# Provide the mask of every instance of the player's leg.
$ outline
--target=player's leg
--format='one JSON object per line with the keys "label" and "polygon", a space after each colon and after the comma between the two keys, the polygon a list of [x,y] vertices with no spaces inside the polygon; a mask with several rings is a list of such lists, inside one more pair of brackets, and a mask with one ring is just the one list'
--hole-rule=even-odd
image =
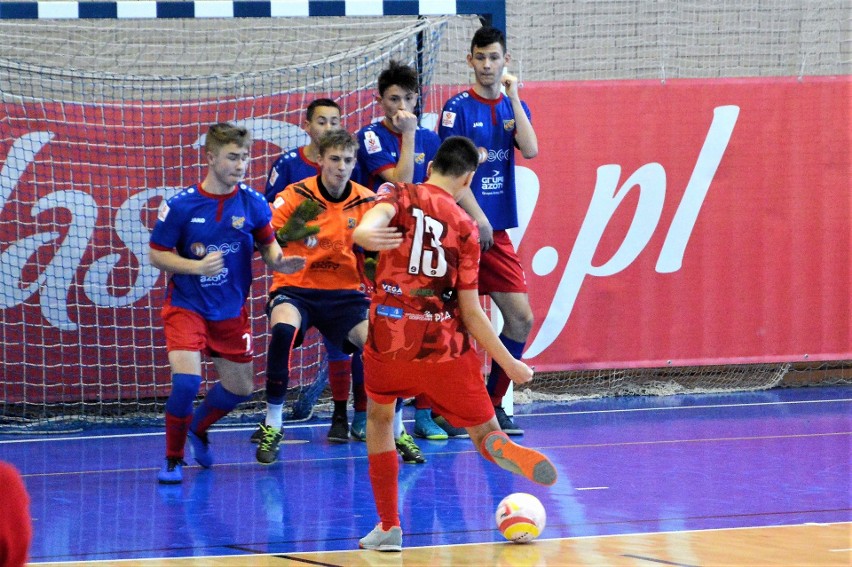
{"label": "player's leg", "polygon": [[[492,292],[491,297],[504,319],[504,325],[499,337],[501,341],[507,349],[516,359],[520,359],[533,324],[533,316],[527,293]],[[488,378],[487,386],[501,429],[509,435],[522,435],[523,431],[505,412],[502,406],[502,401],[507,392],[511,381],[498,363],[492,361],[491,371]]]}
{"label": "player's leg", "polygon": [[202,467],[208,468],[214,464],[207,432],[209,428],[239,405],[249,399],[253,390],[253,347],[251,339],[251,328],[247,311],[244,307],[239,316],[231,319],[207,322],[208,334],[208,346],[213,356],[213,360],[219,380],[210,388],[201,404],[196,408],[188,433],[188,438],[194,458]]}
{"label": "player's leg", "polygon": [[158,481],[163,484],[176,484],[182,482],[182,468],[185,464],[184,459],[184,449],[192,417],[193,406],[201,385],[201,351],[206,348],[206,323],[200,315],[191,311],[166,305],[163,309],[162,315],[172,378],[172,386],[165,405],[166,447],[165,461],[163,466],[158,472]]}
{"label": "player's leg", "polygon": [[333,404],[333,410],[328,438],[329,442],[344,443],[349,441],[348,430],[349,424],[347,414],[347,406],[352,378],[352,356],[345,353],[332,342],[324,337],[323,338],[327,356],[329,381]]}
{"label": "player's leg", "polygon": [[277,460],[279,445],[282,439],[283,407],[289,382],[290,362],[291,353],[300,339],[300,331],[302,324],[302,313],[284,294],[272,298],[267,307],[271,330],[267,353],[266,396],[267,401],[265,422],[262,426],[263,434],[256,450],[256,460],[263,464],[271,464]]}
{"label": "player's leg", "polygon": [[366,441],[366,419],[367,397],[364,385],[363,364],[361,352],[355,352],[352,357],[352,377],[353,407],[354,411],[350,431],[352,437],[361,441]]}

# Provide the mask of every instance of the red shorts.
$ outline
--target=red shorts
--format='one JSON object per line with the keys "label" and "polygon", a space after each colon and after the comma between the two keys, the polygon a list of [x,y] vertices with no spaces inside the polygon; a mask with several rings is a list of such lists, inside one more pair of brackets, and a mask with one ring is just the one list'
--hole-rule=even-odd
{"label": "red shorts", "polygon": [[486,389],[479,358],[472,348],[456,360],[434,363],[419,361],[399,361],[380,358],[373,350],[366,348],[363,353],[365,388],[369,397],[379,403],[390,404],[398,398],[408,398],[424,393],[431,399],[433,410],[457,427],[475,426],[486,422],[494,416],[494,408]]}
{"label": "red shorts", "polygon": [[506,230],[494,231],[494,245],[481,255],[479,270],[479,295],[487,295],[494,292],[519,293],[527,293],[527,286],[524,271]]}
{"label": "red shorts", "polygon": [[196,312],[166,304],[162,310],[167,351],[181,350],[188,351],[198,351],[210,356],[219,357],[238,363],[250,362],[252,358],[251,328],[245,307],[238,317],[221,321],[208,321]]}

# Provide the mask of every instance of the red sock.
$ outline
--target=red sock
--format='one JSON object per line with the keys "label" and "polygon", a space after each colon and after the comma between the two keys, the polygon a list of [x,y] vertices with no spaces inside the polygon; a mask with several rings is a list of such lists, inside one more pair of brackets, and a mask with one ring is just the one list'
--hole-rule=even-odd
{"label": "red sock", "polygon": [[365,389],[363,382],[359,383],[353,382],[353,389],[354,407],[355,411],[364,412],[367,408],[367,397]]}
{"label": "red sock", "polygon": [[395,526],[400,526],[400,521],[398,507],[398,478],[399,462],[397,453],[393,450],[380,453],[368,455],[369,474],[376,506],[382,525],[382,529],[386,531]]}
{"label": "red sock", "polygon": [[329,385],[330,385],[332,396],[333,401],[348,401],[351,379],[351,362],[348,358],[347,360],[333,360],[328,362]]}
{"label": "red sock", "polygon": [[182,417],[177,417],[167,412],[165,417],[166,427],[166,456],[170,458],[178,458],[182,459],[184,456],[184,447],[189,427],[193,417],[192,414]]}

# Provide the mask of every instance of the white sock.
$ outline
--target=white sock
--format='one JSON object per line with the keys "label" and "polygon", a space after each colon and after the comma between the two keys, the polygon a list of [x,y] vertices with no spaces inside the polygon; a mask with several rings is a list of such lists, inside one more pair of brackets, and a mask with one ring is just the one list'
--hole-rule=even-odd
{"label": "white sock", "polygon": [[267,427],[272,427],[276,429],[281,429],[283,420],[283,404],[273,404],[267,403],[266,408],[266,414],[265,423]]}
{"label": "white sock", "polygon": [[396,440],[400,438],[405,432],[405,430],[402,419],[402,408],[395,411],[393,428],[394,430],[394,439]]}

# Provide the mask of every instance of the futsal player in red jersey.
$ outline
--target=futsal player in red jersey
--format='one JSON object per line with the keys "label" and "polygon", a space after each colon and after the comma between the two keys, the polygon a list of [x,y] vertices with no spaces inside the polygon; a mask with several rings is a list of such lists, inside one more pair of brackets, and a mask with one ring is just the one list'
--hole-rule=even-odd
{"label": "futsal player in red jersey", "polygon": [[398,462],[394,449],[392,423],[395,398],[428,393],[434,408],[454,426],[466,428],[474,444],[485,459],[541,485],[554,485],[558,473],[548,458],[536,451],[513,443],[501,429],[481,375],[479,358],[470,341],[471,336],[498,362],[512,381],[521,385],[533,379],[532,369],[512,356],[495,333],[479,302],[478,289],[479,238],[476,224],[456,203],[469,190],[480,154],[469,138],[451,136],[443,142],[430,166],[425,184],[385,184],[377,190],[377,204],[366,213],[353,234],[356,243],[368,250],[381,250],[376,273],[376,291],[371,300],[367,342],[363,353],[368,401],[367,443],[370,478],[380,523],[360,541],[360,548],[384,551],[401,551],[402,537],[398,507]]}
{"label": "futsal player in red jersey", "polygon": [[0,461],[0,565],[7,567],[24,567],[27,561],[28,552],[32,536],[32,526],[29,508],[29,498],[19,472],[11,465]]}

